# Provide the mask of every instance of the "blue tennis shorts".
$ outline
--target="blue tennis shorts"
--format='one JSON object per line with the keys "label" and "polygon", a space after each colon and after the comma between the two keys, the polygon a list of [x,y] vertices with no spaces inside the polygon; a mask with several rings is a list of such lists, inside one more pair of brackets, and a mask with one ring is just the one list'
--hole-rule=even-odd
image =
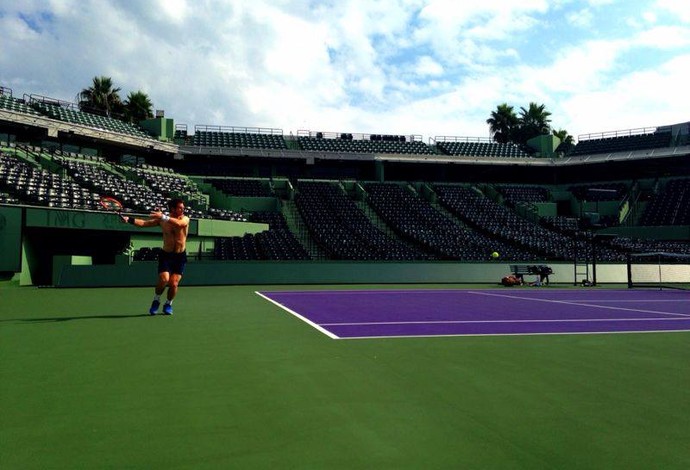
{"label": "blue tennis shorts", "polygon": [[158,273],[168,272],[169,273],[183,275],[187,260],[186,252],[176,253],[170,253],[161,250],[158,259]]}

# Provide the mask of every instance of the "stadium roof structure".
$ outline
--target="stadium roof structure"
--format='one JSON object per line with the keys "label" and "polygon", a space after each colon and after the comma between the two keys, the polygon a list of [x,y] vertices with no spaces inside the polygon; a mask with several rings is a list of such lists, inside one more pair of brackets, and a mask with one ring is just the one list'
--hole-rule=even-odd
{"label": "stadium roof structure", "polygon": [[93,128],[86,125],[61,121],[49,118],[45,116],[31,114],[30,115],[4,109],[0,109],[0,121],[5,121],[23,125],[46,129],[48,137],[58,137],[59,133],[78,135],[84,137],[103,141],[107,141],[138,148],[154,150],[169,153],[177,153],[178,149],[178,145],[159,141],[152,138],[147,138],[125,135],[106,130]]}
{"label": "stadium roof structure", "polygon": [[[116,128],[110,128],[79,120],[74,121],[64,120],[40,109],[69,107],[70,104],[32,95],[20,100],[13,98],[10,89],[0,87],[3,103],[0,107],[0,121],[12,125],[44,130],[46,137],[56,139],[72,136],[116,146],[175,155],[179,159],[189,156],[208,156],[258,158],[284,158],[312,163],[316,161],[338,161],[422,163],[491,166],[535,167],[552,168],[616,162],[649,161],[690,156],[690,122],[645,128],[581,135],[577,144],[568,153],[556,153],[554,157],[534,156],[516,148],[491,154],[476,153],[461,149],[457,154],[449,155],[441,149],[441,144],[452,141],[469,143],[479,138],[478,146],[500,145],[486,138],[452,137],[437,137],[425,145],[420,135],[398,136],[328,132],[298,131],[296,136],[283,134],[283,129],[195,125],[195,136],[212,137],[210,141],[200,144],[190,140],[172,142],[159,140],[128,129],[118,132]],[[274,142],[280,141],[280,146],[254,145],[256,140]],[[233,141],[228,145],[214,143],[220,138]],[[186,137],[186,124],[174,126],[184,128]],[[119,123],[125,126],[132,126],[127,123]],[[78,114],[83,113],[66,109]],[[241,144],[246,140],[248,145]]]}
{"label": "stadium roof structure", "polygon": [[582,165],[609,162],[619,162],[657,159],[690,155],[690,145],[662,148],[633,150],[622,152],[613,152],[558,158],[548,158],[526,157],[522,158],[461,156],[409,154],[310,151],[298,149],[261,149],[222,147],[202,147],[181,145],[178,152],[182,155],[198,155],[259,158],[287,158],[304,160],[308,162],[312,161],[316,158],[323,160],[336,160],[398,162],[419,163],[423,162],[471,165],[495,165],[552,167]]}

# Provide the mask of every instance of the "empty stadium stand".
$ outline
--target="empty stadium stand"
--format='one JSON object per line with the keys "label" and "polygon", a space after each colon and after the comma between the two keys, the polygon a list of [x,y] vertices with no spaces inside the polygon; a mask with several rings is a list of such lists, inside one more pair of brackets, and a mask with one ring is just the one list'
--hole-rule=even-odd
{"label": "empty stadium stand", "polygon": [[[191,218],[267,223],[268,231],[240,237],[221,237],[198,254],[221,260],[310,260],[401,261],[488,261],[490,252],[500,251],[500,262],[523,263],[579,259],[592,242],[592,233],[609,226],[612,234],[600,241],[599,261],[620,263],[629,251],[690,251],[684,238],[690,225],[689,123],[580,136],[578,144],[558,147],[555,158],[533,158],[532,150],[512,144],[501,144],[482,137],[436,137],[426,144],[419,135],[356,134],[303,131],[285,136],[282,129],[198,125],[189,133],[186,125],[175,125],[174,146],[162,134],[160,143],[137,126],[81,109],[77,105],[35,95],[15,99],[10,88],[0,87],[0,146],[0,204],[57,208],[71,211],[102,210],[98,202],[101,195],[112,195],[123,201],[128,212],[145,213],[163,206],[172,196],[184,198]],[[135,259],[155,259],[155,249],[137,252]],[[651,233],[669,240],[642,240]],[[202,227],[226,227],[222,224],[198,224]]]}
{"label": "empty stadium stand", "polygon": [[573,236],[581,229],[578,218],[563,216],[546,216],[540,218],[541,225],[558,232]]}
{"label": "empty stadium stand", "polygon": [[26,114],[37,115],[41,114],[29,106],[22,100],[16,99],[12,97],[11,92],[8,91],[7,93],[0,93],[0,109],[4,109],[10,111]]}
{"label": "empty stadium stand", "polygon": [[56,157],[57,161],[65,168],[72,179],[97,194],[114,197],[122,203],[126,211],[148,213],[156,209],[165,207],[166,198],[161,192],[156,192],[144,185],[138,184],[104,168],[97,163],[67,159]]}
{"label": "empty stadium stand", "polygon": [[209,217],[213,219],[244,222],[248,221],[247,217],[242,213],[227,209],[222,209],[213,207],[209,207],[207,213]]}
{"label": "empty stadium stand", "polygon": [[[205,202],[200,190],[192,180],[182,175],[159,167],[145,166],[138,166],[118,165],[116,168],[122,173],[127,175],[132,179],[143,183],[154,191],[158,191],[164,195],[169,199],[179,197],[185,200],[188,206],[201,206],[205,210]],[[201,216],[202,211],[196,215]]]}
{"label": "empty stadium stand", "polygon": [[215,242],[214,255],[216,260],[233,260],[238,261],[257,260],[261,259],[256,237],[250,233],[240,237],[234,237],[218,238]]}
{"label": "empty stadium stand", "polygon": [[111,132],[143,138],[151,138],[146,132],[133,125],[120,120],[105,116],[80,111],[76,106],[70,103],[52,102],[42,97],[32,97],[30,102],[32,107],[42,114],[53,119],[81,125]]}
{"label": "empty stadium stand", "polygon": [[297,240],[289,229],[283,215],[277,212],[256,212],[249,215],[250,221],[269,224],[269,230],[255,234],[248,234],[241,237],[234,237],[216,238],[214,248],[214,258],[220,260],[309,260],[310,256]]}
{"label": "empty stadium stand", "polygon": [[311,235],[329,256],[334,259],[349,260],[425,260],[431,258],[424,253],[388,236],[379,230],[354,203],[336,184],[325,182],[299,181],[296,199],[297,207],[309,230]]}
{"label": "empty stadium stand", "polygon": [[204,180],[213,185],[217,189],[228,195],[244,197],[272,197],[275,195],[269,185],[259,180],[255,179],[208,179]]}
{"label": "empty stadium stand", "polygon": [[497,185],[496,188],[508,203],[514,205],[520,202],[534,203],[541,202],[546,202],[550,200],[550,195],[547,188],[539,186],[517,185]]}
{"label": "empty stadium stand", "polygon": [[671,134],[667,128],[650,133],[631,135],[625,135],[605,137],[582,139],[582,137],[568,155],[573,156],[621,152],[668,147],[671,145]]}
{"label": "empty stadium stand", "polygon": [[277,260],[306,260],[311,259],[309,255],[290,230],[284,216],[278,212],[259,211],[251,213],[249,218],[251,222],[264,223],[269,225],[269,230],[255,235],[258,244],[262,259]]}
{"label": "empty stadium stand", "polygon": [[631,253],[652,252],[674,253],[684,255],[690,254],[690,242],[686,241],[672,240],[664,240],[646,239],[623,237],[616,237],[606,242],[606,243],[618,250]]}
{"label": "empty stadium stand", "polygon": [[[192,146],[213,147],[226,147],[260,149],[287,149],[287,145],[280,129],[247,128],[224,127],[214,126],[197,126],[194,134],[190,142]],[[178,137],[183,138],[181,130]]]}
{"label": "empty stadium stand", "polygon": [[690,179],[684,178],[670,180],[664,185],[660,189],[647,204],[646,208],[641,217],[639,224],[646,226],[681,225],[685,225],[690,224]]}
{"label": "empty stadium stand", "polygon": [[488,141],[446,141],[441,137],[436,137],[437,141],[436,145],[439,152],[447,155],[454,156],[489,157],[522,158],[530,157],[530,154],[526,152],[515,144],[507,144]]}
{"label": "empty stadium stand", "polygon": [[[572,260],[589,250],[589,245],[585,239],[560,233],[522,218],[508,208],[493,201],[474,188],[466,186],[448,185],[435,185],[434,189],[439,196],[441,204],[471,226],[482,232],[495,236],[502,240],[514,242],[525,249],[545,259],[566,260]],[[625,259],[624,253],[613,248],[603,247],[599,255],[601,260],[612,261],[621,261]]]}
{"label": "empty stadium stand", "polygon": [[368,183],[364,186],[367,191],[369,203],[380,217],[388,223],[400,236],[417,244],[423,249],[432,253],[439,259],[467,260],[488,260],[493,251],[499,250],[504,259],[515,259],[528,260],[535,259],[534,255],[511,244],[460,225],[414,193],[395,183]]}
{"label": "empty stadium stand", "polygon": [[0,152],[0,190],[8,194],[8,200],[17,203],[50,207],[89,210],[96,210],[100,209],[98,194],[74,181],[63,177],[58,174],[52,173],[29,161],[21,159],[15,156],[7,155]]}
{"label": "empty stadium stand", "polygon": [[298,135],[298,141],[301,149],[308,151],[331,152],[362,153],[403,154],[409,154],[430,155],[435,153],[428,145],[419,140],[413,140],[404,136],[358,135],[358,139],[354,139],[351,134],[344,134],[348,137],[343,138],[342,136],[329,138],[327,134],[320,136],[324,133],[317,133],[317,136],[307,135]]}

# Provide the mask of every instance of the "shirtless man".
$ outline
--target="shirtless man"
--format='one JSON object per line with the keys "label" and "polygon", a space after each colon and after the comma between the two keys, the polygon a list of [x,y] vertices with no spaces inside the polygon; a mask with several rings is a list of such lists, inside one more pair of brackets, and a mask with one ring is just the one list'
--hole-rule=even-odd
{"label": "shirtless man", "polygon": [[158,280],[156,285],[154,298],[149,311],[150,315],[155,315],[160,305],[160,298],[167,286],[167,299],[162,311],[166,315],[173,315],[172,303],[177,293],[179,283],[183,274],[187,259],[185,251],[190,219],[184,215],[184,202],[180,199],[173,199],[168,202],[169,215],[165,215],[160,211],[151,212],[149,219],[144,220],[135,218],[131,216],[121,216],[124,222],[140,227],[147,227],[160,226],[163,234],[163,247],[159,255],[158,266]]}

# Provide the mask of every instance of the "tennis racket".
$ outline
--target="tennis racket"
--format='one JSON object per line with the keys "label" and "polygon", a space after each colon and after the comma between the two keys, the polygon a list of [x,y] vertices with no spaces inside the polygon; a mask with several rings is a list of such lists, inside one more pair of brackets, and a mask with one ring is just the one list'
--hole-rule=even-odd
{"label": "tennis racket", "polygon": [[118,200],[112,197],[108,196],[101,196],[99,202],[101,206],[105,209],[109,211],[116,212],[119,217],[123,218],[121,213],[123,209],[122,203]]}

